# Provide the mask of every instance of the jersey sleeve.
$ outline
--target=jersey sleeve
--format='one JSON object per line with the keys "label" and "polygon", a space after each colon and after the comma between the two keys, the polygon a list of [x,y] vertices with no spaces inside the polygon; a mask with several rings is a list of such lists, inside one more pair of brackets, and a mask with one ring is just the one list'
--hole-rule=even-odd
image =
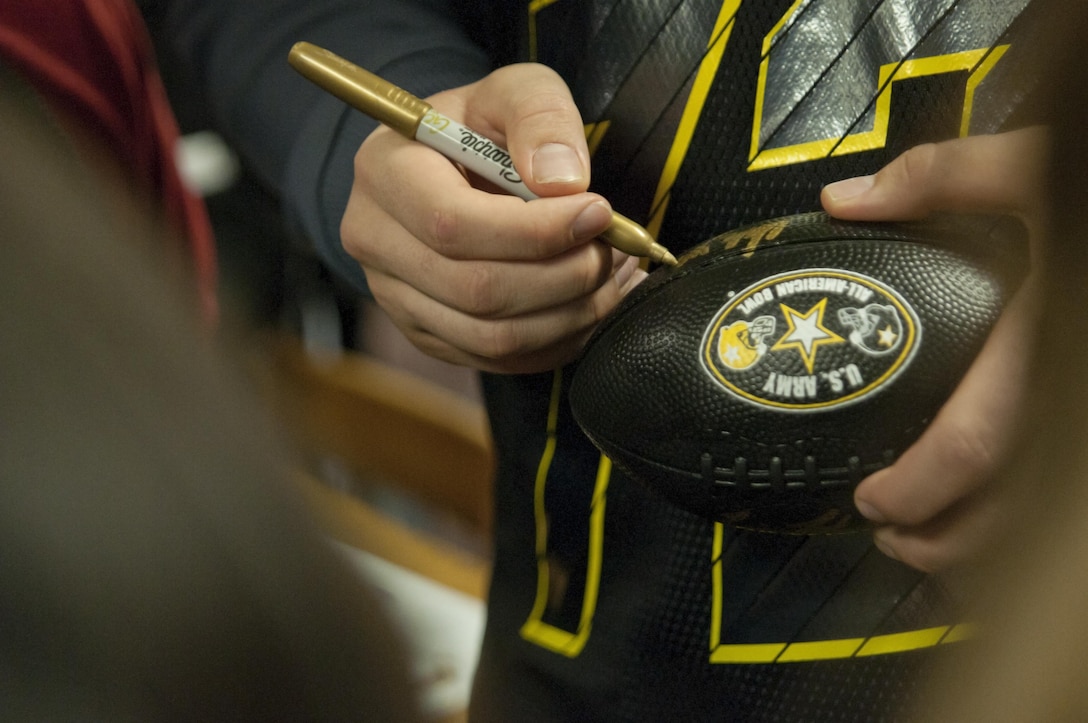
{"label": "jersey sleeve", "polygon": [[441,0],[311,0],[305,3],[263,0],[196,0],[143,2],[159,43],[178,66],[185,69],[189,84],[199,92],[209,123],[227,139],[260,181],[279,197],[290,232],[303,235],[332,269],[361,289],[366,289],[364,272],[341,247],[338,225],[351,188],[355,151],[377,124],[300,77],[287,63],[288,50],[300,39],[328,48],[422,97],[478,80],[491,69],[488,57],[463,28],[456,6]]}

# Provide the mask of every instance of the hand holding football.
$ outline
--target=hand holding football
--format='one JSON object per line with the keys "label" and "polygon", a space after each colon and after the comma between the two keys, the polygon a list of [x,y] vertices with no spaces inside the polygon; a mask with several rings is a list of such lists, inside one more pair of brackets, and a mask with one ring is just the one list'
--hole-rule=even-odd
{"label": "hand holding football", "polygon": [[585,433],[617,466],[689,511],[748,529],[799,534],[843,532],[867,526],[853,506],[853,489],[865,476],[893,462],[921,434],[967,371],[1005,304],[1024,277],[1028,266],[1026,233],[1017,221],[1005,217],[948,216],[914,224],[842,222],[817,213],[779,219],[712,238],[684,255],[676,267],[658,269],[602,323],[586,347],[571,384],[572,412]]}

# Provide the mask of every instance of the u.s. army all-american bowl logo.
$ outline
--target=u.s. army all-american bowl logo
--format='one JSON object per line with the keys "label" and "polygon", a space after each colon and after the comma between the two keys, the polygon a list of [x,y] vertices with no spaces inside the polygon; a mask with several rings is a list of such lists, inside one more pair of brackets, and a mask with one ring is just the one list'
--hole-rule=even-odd
{"label": "u.s. army all-american bowl logo", "polygon": [[855,402],[875,393],[909,366],[920,341],[921,329],[916,313],[897,291],[874,279],[854,272],[834,269],[808,269],[771,276],[729,297],[707,328],[701,346],[702,363],[707,372],[729,392],[750,403],[790,411],[814,411]]}

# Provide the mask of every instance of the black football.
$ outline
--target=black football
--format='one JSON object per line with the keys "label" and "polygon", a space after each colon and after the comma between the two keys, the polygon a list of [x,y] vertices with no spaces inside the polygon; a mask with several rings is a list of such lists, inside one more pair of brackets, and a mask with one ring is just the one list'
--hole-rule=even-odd
{"label": "black football", "polygon": [[849,223],[816,213],[783,218],[717,236],[686,253],[676,267],[657,269],[600,324],[579,360],[569,392],[573,415],[588,437],[617,466],[689,511],[743,528],[777,533],[814,534],[857,530],[867,525],[853,504],[853,489],[865,476],[892,463],[925,429],[971,365],[1010,295],[1024,279],[1029,262],[1026,232],[1020,223],[1007,217],[947,216],[919,223]]}

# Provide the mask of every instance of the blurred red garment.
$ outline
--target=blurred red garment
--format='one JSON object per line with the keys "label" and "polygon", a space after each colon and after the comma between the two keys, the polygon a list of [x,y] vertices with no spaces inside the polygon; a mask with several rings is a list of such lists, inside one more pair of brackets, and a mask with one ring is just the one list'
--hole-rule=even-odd
{"label": "blurred red garment", "polygon": [[76,123],[83,133],[97,139],[130,172],[135,182],[160,201],[167,219],[183,233],[188,242],[204,311],[214,317],[216,310],[216,259],[212,228],[203,201],[186,188],[179,174],[175,156],[179,130],[157,69],[151,43],[140,12],[130,0],[8,0],[0,5],[0,61],[24,76],[65,123]]}

